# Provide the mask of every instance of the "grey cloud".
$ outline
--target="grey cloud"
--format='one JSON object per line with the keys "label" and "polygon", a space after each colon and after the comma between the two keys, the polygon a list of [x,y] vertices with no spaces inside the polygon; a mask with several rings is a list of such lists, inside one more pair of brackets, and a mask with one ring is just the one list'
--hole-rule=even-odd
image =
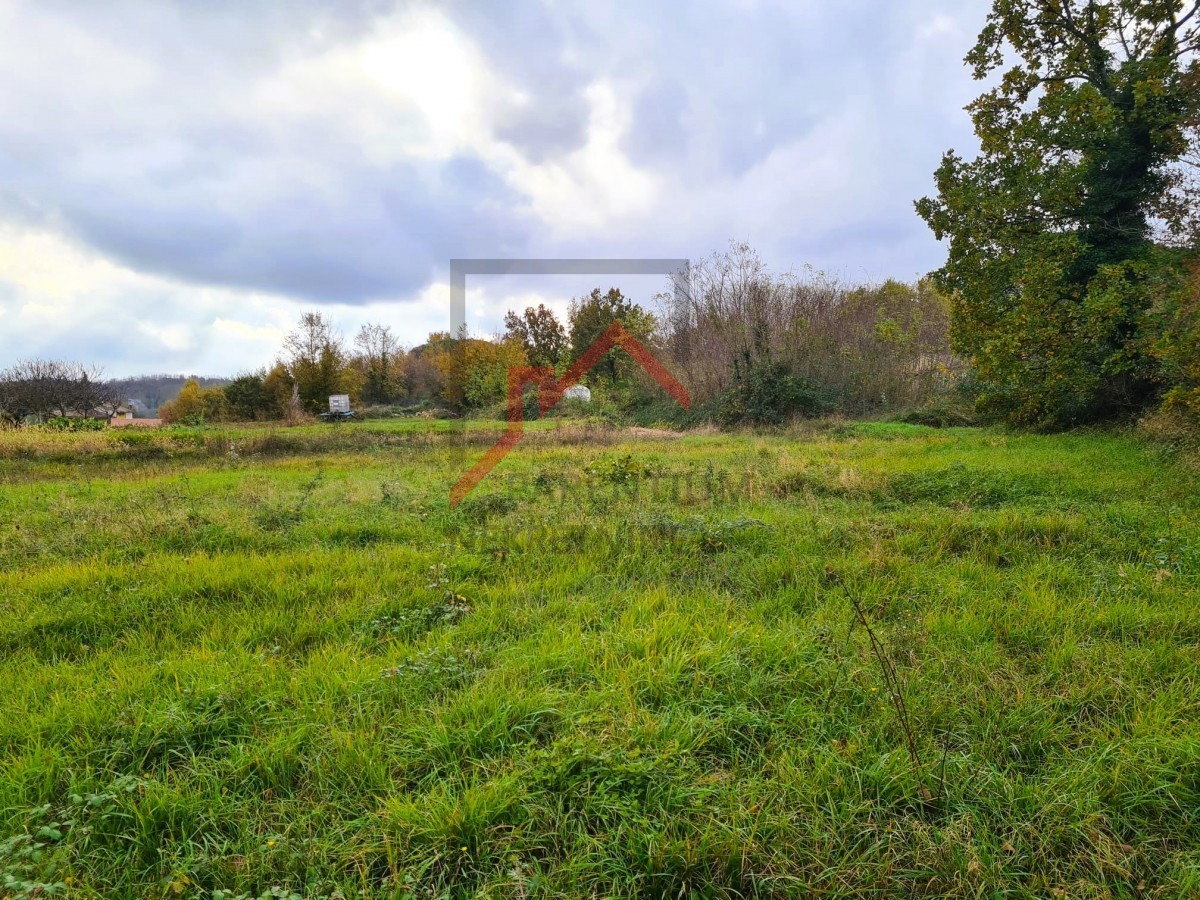
{"label": "grey cloud", "polygon": [[[376,162],[323,121],[253,121],[239,101],[254,79],[297,52],[290,43],[309,41],[312,33],[362,36],[383,4],[355,3],[343,18],[327,3],[246,7],[220,3],[210,15],[198,15],[191,4],[150,7],[119,4],[105,9],[60,5],[53,9],[65,22],[46,21],[45,7],[32,16],[32,26],[61,35],[64,46],[77,50],[62,72],[20,71],[25,80],[0,93],[0,169],[10,187],[0,197],[0,207],[9,221],[41,214],[104,254],[136,269],[198,283],[271,291],[319,301],[360,302],[383,296],[405,296],[423,288],[450,256],[519,246],[530,226],[519,198],[478,160]],[[127,55],[123,44],[140,36]],[[398,120],[412,113],[397,107]]]}
{"label": "grey cloud", "polygon": [[[257,84],[285,65],[370,36],[388,15],[414,4],[267,0],[262,3],[50,3],[12,4],[21,29],[0,39],[0,220],[58,228],[129,267],[190,283],[272,291],[304,301],[359,303],[378,297],[411,298],[438,276],[451,256],[701,255],[735,237],[751,240],[778,269],[811,262],[820,267],[906,276],[938,265],[942,251],[911,210],[911,200],[926,192],[942,150],[971,142],[961,104],[976,91],[960,61],[987,8],[984,0],[869,0],[648,5],[629,1],[579,5],[525,0],[502,7],[470,1],[422,6],[448,15],[505,83],[529,98],[495,109],[496,137],[534,163],[555,164],[587,140],[589,85],[605,80],[629,107],[623,150],[662,187],[659,208],[598,238],[561,237],[536,220],[527,201],[479,158],[381,162],[319,115],[283,120],[255,117],[243,102]],[[808,170],[820,152],[835,155],[843,170],[821,183]],[[918,34],[939,15],[962,33],[923,41]],[[390,121],[407,123],[413,112],[397,106]],[[770,181],[758,172],[779,157]],[[847,120],[857,124],[849,135],[835,132]],[[39,52],[20,54],[24,42]]]}
{"label": "grey cloud", "polygon": [[623,147],[633,161],[641,165],[658,165],[682,158],[687,151],[688,137],[685,120],[688,109],[688,94],[682,85],[674,79],[661,79],[654,82],[638,94],[632,107],[633,125],[625,137]]}
{"label": "grey cloud", "polygon": [[203,283],[265,290],[318,301],[353,303],[380,297],[402,295],[420,290],[450,255],[486,254],[500,246],[517,246],[529,228],[510,189],[475,160],[455,159],[437,166],[404,165],[360,171],[334,195],[312,189],[301,179],[283,183],[279,191],[229,212],[207,204],[202,190],[161,200],[150,185],[130,185],[115,198],[93,195],[81,184],[64,184],[62,208],[75,233],[87,243],[137,269]]}
{"label": "grey cloud", "polygon": [[535,101],[507,107],[499,122],[496,137],[520,149],[528,160],[539,163],[570,152],[584,143],[588,114],[587,101],[580,91],[556,98],[544,96]]}
{"label": "grey cloud", "polygon": [[585,142],[588,110],[583,91],[597,72],[572,50],[577,40],[575,33],[578,25],[551,4],[540,2],[510,3],[499,16],[495,7],[471,1],[451,6],[456,24],[475,41],[492,65],[502,70],[514,89],[526,95],[528,102],[507,105],[501,109],[496,136],[516,147],[535,163],[576,150]]}

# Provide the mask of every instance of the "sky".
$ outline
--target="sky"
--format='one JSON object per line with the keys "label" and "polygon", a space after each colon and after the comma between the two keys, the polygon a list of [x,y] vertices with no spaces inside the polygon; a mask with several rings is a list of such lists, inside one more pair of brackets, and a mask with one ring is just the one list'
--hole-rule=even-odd
{"label": "sky", "polygon": [[[160,372],[229,375],[268,364],[303,310],[324,310],[349,339],[367,321],[390,324],[408,346],[448,326],[450,258],[703,257],[744,240],[776,271],[816,269],[847,280],[912,279],[941,265],[945,252],[913,210],[912,201],[933,191],[932,174],[947,148],[971,155],[976,147],[964,107],[980,90],[962,61],[986,15],[987,0],[727,0],[651,4],[644,0],[471,2],[149,0],[0,0],[0,367],[34,356],[90,361],[113,377]],[[498,331],[505,310],[543,302],[563,313],[570,298],[611,281],[643,305],[665,285],[661,279],[587,280],[488,277],[468,282],[468,321],[476,334]]]}

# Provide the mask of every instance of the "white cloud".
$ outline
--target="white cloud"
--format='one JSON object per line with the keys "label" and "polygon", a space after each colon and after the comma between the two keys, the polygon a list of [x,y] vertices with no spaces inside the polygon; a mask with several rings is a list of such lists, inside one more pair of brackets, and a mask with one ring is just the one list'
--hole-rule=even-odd
{"label": "white cloud", "polygon": [[556,238],[582,238],[595,237],[621,225],[624,220],[649,215],[661,200],[656,177],[634,165],[622,150],[621,142],[631,123],[629,108],[612,83],[601,81],[587,87],[585,94],[590,109],[586,144],[562,158],[541,164],[532,164],[518,157],[511,158],[507,167],[510,182],[529,197],[533,210]]}
{"label": "white cloud", "polygon": [[122,267],[51,232],[23,230],[11,226],[0,228],[0,314],[7,324],[0,332],[0,361],[38,356],[66,357],[103,363],[113,377],[144,371],[184,371],[220,374],[270,361],[282,335],[296,317],[297,307],[285,298],[225,289],[197,288]]}
{"label": "white cloud", "polygon": [[440,13],[420,8],[382,20],[359,41],[336,45],[322,52],[295,58],[254,86],[247,100],[249,117],[269,121],[282,128],[315,125],[324,130],[323,139],[342,142],[378,165],[410,158],[444,159],[460,152],[475,152],[488,147],[489,109],[505,91],[468,38]]}

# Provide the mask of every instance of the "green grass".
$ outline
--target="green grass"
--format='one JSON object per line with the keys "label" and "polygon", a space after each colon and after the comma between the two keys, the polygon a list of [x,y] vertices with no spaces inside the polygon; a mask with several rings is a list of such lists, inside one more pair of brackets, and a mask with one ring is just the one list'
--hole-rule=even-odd
{"label": "green grass", "polygon": [[1200,895],[1200,495],[1192,468],[1126,434],[1041,436],[876,423],[794,434],[635,439],[610,430],[547,425],[532,435],[456,510],[447,493],[492,433],[477,429],[465,454],[450,445],[440,422],[285,430],[186,430],[149,436],[0,436],[0,896],[642,897],[916,895],[1121,897]]}

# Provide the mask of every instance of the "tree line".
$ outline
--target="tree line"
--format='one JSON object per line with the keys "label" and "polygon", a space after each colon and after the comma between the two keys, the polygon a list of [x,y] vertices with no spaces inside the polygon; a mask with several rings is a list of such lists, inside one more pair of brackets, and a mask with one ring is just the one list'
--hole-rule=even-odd
{"label": "tree line", "polygon": [[[836,410],[857,414],[921,404],[953,388],[959,367],[949,347],[946,300],[930,282],[847,287],[821,275],[774,275],[748,246],[736,244],[692,267],[685,291],[668,290],[641,306],[614,287],[595,289],[571,301],[564,318],[543,304],[506,313],[501,331],[486,337],[434,332],[421,345],[405,348],[388,325],[365,324],[348,343],[322,311],[304,312],[271,366],[239,374],[222,385],[191,379],[157,411],[166,422],[188,424],[231,421],[302,421],[326,409],[330,394],[348,394],[358,411],[373,414],[505,415],[509,372],[515,366],[547,367],[562,375],[615,322],[619,322],[690,387],[694,410],[685,414],[620,347],[607,351],[584,377],[604,413],[660,420],[710,420],[728,424],[768,424]],[[119,404],[129,380],[104,384],[94,371],[85,383],[82,368],[71,369],[76,387],[96,390],[96,396],[58,392],[57,405],[6,402],[40,363],[26,363],[0,374],[0,406],[11,416],[66,414],[65,409]]]}
{"label": "tree line", "polygon": [[[584,377],[605,412],[662,419],[712,420],[725,424],[771,424],[837,410],[857,414],[919,405],[953,389],[961,367],[948,346],[948,302],[930,281],[849,287],[816,273],[805,277],[772,274],[750,247],[738,243],[692,267],[687,291],[664,291],[644,308],[614,287],[596,289],[570,302],[565,320],[544,305],[506,312],[502,331],[486,338],[435,331],[420,345],[404,349],[387,325],[365,324],[349,346],[321,311],[305,312],[272,367],[239,375],[222,387],[203,387],[193,381],[159,411],[166,421],[190,423],[235,420],[299,420],[325,410],[329,395],[348,393],[356,407],[371,414],[420,411],[505,416],[510,369],[519,366],[547,367],[562,375],[617,321],[689,385],[694,403],[691,414],[679,409],[620,347],[607,351]],[[532,398],[526,407],[536,416]]]}
{"label": "tree line", "polygon": [[[566,324],[545,305],[506,313],[503,332],[485,338],[434,331],[421,345],[405,349],[389,325],[364,324],[348,346],[327,315],[319,311],[304,312],[296,328],[285,338],[278,359],[271,367],[240,374],[222,387],[205,388],[192,381],[185,385],[179,396],[159,410],[165,420],[175,422],[242,420],[297,420],[325,411],[329,395],[348,394],[357,407],[376,412],[443,411],[447,414],[462,414],[499,406],[506,398],[509,370],[514,366],[539,365],[565,369],[615,320],[651,341],[655,319],[614,288],[602,293],[599,288],[572,303]],[[597,368],[597,373],[615,384],[625,372],[609,354]]]}
{"label": "tree line", "polygon": [[111,383],[106,381],[98,367],[68,361],[35,359],[22,361],[0,373],[0,416],[19,421],[27,417],[46,419],[63,419],[81,414],[112,416],[121,405],[122,399]]}

